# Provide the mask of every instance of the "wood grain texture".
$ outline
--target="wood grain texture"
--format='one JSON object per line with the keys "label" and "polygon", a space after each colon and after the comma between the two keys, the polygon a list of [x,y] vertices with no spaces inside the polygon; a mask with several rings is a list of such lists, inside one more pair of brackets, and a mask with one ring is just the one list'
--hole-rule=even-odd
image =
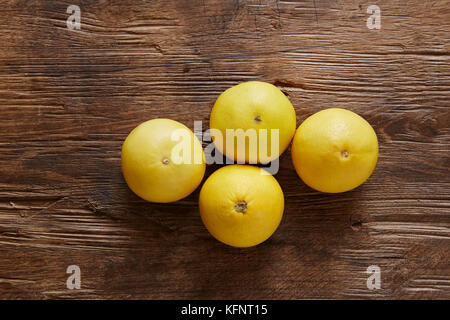
{"label": "wood grain texture", "polygon": [[[100,298],[191,299],[282,299],[325,298],[450,299],[450,1],[398,1],[308,0],[302,1],[248,0],[142,1],[138,0],[104,1],[76,0],[70,1],[9,0],[0,2],[0,299]],[[233,249],[214,240],[203,227],[197,207],[198,190],[186,199],[170,204],[151,204],[140,199],[127,188],[120,170],[120,145],[133,127],[150,118],[165,117],[180,121],[192,129],[194,120],[203,121],[203,129],[207,130],[210,110],[217,96],[228,87],[247,80],[261,80],[275,84],[288,96],[297,111],[297,125],[316,111],[330,107],[347,108],[365,117],[375,128],[380,144],[380,158],[373,176],[357,190],[332,196],[311,190],[297,178],[288,151],[281,156],[281,167],[276,177],[285,192],[286,210],[281,226],[271,239],[252,249]],[[82,268],[82,289],[66,290],[66,268],[73,263]],[[373,264],[381,267],[382,289],[371,291],[366,288],[366,268]],[[66,28],[67,8],[71,3],[81,6],[81,31],[71,31]],[[377,3],[381,9],[381,30],[368,30],[366,7]],[[206,177],[220,166],[208,166]]]}

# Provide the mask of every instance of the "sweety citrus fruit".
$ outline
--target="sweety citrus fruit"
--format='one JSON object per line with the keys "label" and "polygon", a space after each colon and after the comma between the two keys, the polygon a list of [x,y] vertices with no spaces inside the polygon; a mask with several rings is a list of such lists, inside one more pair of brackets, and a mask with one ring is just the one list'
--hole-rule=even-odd
{"label": "sweety citrus fruit", "polygon": [[248,247],[257,245],[269,238],[276,230],[282,218],[284,207],[284,198],[282,190],[275,178],[268,174],[263,174],[261,169],[255,166],[245,165],[229,165],[221,168],[213,173],[205,182],[200,192],[199,203],[201,218],[207,229],[216,239],[228,245],[236,247]]}
{"label": "sweety citrus fruit", "polygon": [[308,186],[321,192],[334,193],[344,192],[355,188],[362,184],[372,173],[376,165],[378,156],[378,143],[376,134],[370,124],[360,116],[348,110],[337,108],[329,108],[316,113],[305,120],[299,127],[294,137],[291,150],[293,163],[297,173]]}
{"label": "sweety citrus fruit", "polygon": [[123,175],[128,185],[133,192],[145,200],[163,203],[176,201],[187,196],[195,190],[203,178],[205,170],[205,164],[202,146],[191,130],[179,122],[168,119],[153,119],[139,125],[130,133],[123,144],[121,158]]}
{"label": "sweety citrus fruit", "polygon": [[[296,124],[296,113],[288,98],[275,86],[268,83],[256,81],[251,81],[237,85],[226,90],[219,96],[213,107],[210,118],[211,135],[218,150],[229,158],[240,163],[266,163],[275,159],[288,147],[295,132]],[[219,135],[213,133],[217,131]]]}

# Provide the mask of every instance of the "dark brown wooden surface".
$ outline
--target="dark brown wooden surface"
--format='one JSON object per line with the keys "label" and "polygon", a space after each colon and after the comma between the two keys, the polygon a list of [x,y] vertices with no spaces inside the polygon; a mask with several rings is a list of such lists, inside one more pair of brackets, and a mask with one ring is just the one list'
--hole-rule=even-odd
{"label": "dark brown wooden surface", "polygon": [[[58,1],[12,0],[0,2],[0,298],[142,298],[235,299],[368,298],[450,298],[450,43],[450,1],[386,1],[318,0],[292,1],[258,0],[238,1],[201,0],[183,1]],[[129,131],[142,121],[158,117],[177,119],[193,129],[193,120],[201,120],[206,131],[212,105],[219,94],[228,87],[247,80],[261,80],[275,84],[288,95],[297,112],[297,124],[316,111],[330,107],[347,108],[365,117],[374,126],[380,142],[380,159],[372,177],[355,191],[332,195],[312,191],[296,176],[288,151],[281,156],[281,168],[276,177],[284,190],[286,203],[285,217],[275,235],[260,246],[243,250],[227,247],[211,237],[202,225],[197,206],[198,190],[186,199],[170,204],[151,204],[140,199],[127,188],[120,170],[120,148]],[[81,6],[81,31],[71,31],[66,28],[67,8],[71,3]],[[366,268],[372,264],[381,267],[381,289],[371,291],[366,288]],[[81,268],[81,290],[66,289],[66,267],[75,264]],[[381,7],[381,30],[368,30],[366,8],[374,3]],[[218,168],[209,165],[206,177]]]}

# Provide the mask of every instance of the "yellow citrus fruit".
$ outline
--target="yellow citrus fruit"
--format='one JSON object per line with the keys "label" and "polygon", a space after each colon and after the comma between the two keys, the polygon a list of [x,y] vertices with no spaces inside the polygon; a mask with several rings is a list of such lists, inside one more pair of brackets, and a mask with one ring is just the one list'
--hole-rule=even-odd
{"label": "yellow citrus fruit", "polygon": [[187,196],[195,190],[203,178],[205,170],[205,164],[202,146],[191,130],[179,122],[168,119],[154,119],[145,122],[136,127],[128,136],[123,144],[121,157],[123,174],[126,181],[131,190],[140,197],[148,201],[164,203],[176,201]]}
{"label": "yellow citrus fruit", "polygon": [[213,173],[205,182],[200,192],[199,205],[202,220],[209,232],[218,240],[228,245],[236,247],[248,247],[257,245],[269,238],[275,231],[279,225],[282,218],[284,207],[284,198],[282,190],[275,178],[259,167],[247,165],[229,165],[221,168]]}
{"label": "yellow citrus fruit", "polygon": [[[229,158],[240,163],[266,163],[275,159],[286,150],[295,132],[296,124],[296,113],[288,98],[275,86],[268,83],[256,81],[251,81],[237,85],[226,90],[218,97],[211,112],[210,121],[211,134],[217,149]],[[234,129],[234,135],[227,135],[227,129]],[[212,130],[220,132],[222,138],[216,136]],[[272,130],[278,130],[278,136]]]}
{"label": "yellow citrus fruit", "polygon": [[316,113],[306,119],[298,128],[292,143],[292,160],[297,173],[308,186],[321,192],[334,193],[344,192],[356,188],[369,178],[376,166],[378,155],[378,143],[376,134],[370,124],[360,116],[348,110],[337,108],[329,108]]}

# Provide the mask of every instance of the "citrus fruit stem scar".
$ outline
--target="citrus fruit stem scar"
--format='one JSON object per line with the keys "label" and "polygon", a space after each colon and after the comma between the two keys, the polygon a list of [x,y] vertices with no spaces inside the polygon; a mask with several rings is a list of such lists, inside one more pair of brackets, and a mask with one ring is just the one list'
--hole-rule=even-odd
{"label": "citrus fruit stem scar", "polygon": [[349,152],[346,150],[342,150],[341,152],[341,156],[345,158],[348,158],[349,156]]}
{"label": "citrus fruit stem scar", "polygon": [[166,157],[165,156],[162,160],[162,163],[166,165],[169,163],[169,159]]}
{"label": "citrus fruit stem scar", "polygon": [[254,120],[255,122],[260,123],[262,120],[260,116],[259,115],[255,117]]}
{"label": "citrus fruit stem scar", "polygon": [[245,201],[238,201],[235,205],[236,212],[237,211],[241,213],[245,213],[247,209],[247,202]]}

